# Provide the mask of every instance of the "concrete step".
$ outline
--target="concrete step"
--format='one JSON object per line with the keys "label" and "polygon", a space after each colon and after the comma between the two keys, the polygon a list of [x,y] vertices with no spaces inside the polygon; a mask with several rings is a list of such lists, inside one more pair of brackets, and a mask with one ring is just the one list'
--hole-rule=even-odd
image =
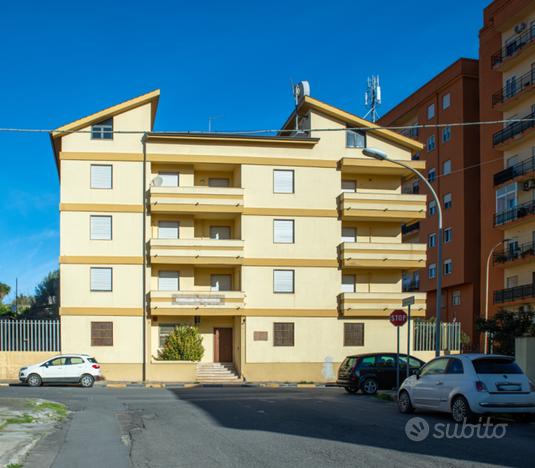
{"label": "concrete step", "polygon": [[232,363],[199,363],[197,366],[197,381],[204,383],[225,383],[240,382],[241,380],[237,374]]}

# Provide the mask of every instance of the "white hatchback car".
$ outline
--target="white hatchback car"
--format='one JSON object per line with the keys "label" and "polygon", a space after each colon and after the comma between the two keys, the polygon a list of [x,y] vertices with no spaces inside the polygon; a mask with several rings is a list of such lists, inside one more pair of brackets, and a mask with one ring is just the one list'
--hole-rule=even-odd
{"label": "white hatchback car", "polygon": [[477,415],[504,413],[528,414],[531,418],[535,412],[535,386],[523,373],[512,357],[496,355],[472,354],[437,357],[429,362],[414,375],[404,381],[398,392],[398,408],[403,413],[409,413],[416,409],[433,410],[450,413],[457,423],[472,419]]}
{"label": "white hatchback car", "polygon": [[40,363],[21,368],[19,372],[19,380],[23,383],[36,387],[46,383],[78,383],[83,387],[90,387],[94,384],[95,380],[100,380],[101,376],[100,366],[97,362],[95,358],[82,354],[71,354],[67,355],[59,355]]}

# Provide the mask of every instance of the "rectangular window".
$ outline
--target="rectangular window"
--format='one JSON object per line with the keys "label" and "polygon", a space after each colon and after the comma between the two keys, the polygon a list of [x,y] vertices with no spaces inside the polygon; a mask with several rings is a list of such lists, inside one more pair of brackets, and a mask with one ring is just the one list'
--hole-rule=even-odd
{"label": "rectangular window", "polygon": [[159,271],[158,276],[158,291],[180,291],[179,284],[179,272],[175,271]]}
{"label": "rectangular window", "polygon": [[434,118],[435,114],[435,106],[434,104],[430,104],[427,108],[427,116],[428,120]]}
{"label": "rectangular window", "polygon": [[106,267],[90,267],[90,287],[91,291],[101,291],[108,292],[112,291],[112,268]]}
{"label": "rectangular window", "polygon": [[430,264],[428,268],[428,278],[430,279],[434,279],[436,276],[436,264]]}
{"label": "rectangular window", "polygon": [[164,346],[168,338],[174,330],[180,324],[160,324],[158,328],[159,328],[159,346],[160,348]]}
{"label": "rectangular window", "polygon": [[431,248],[435,247],[436,245],[436,234],[434,233],[430,233],[428,237],[428,247]]}
{"label": "rectangular window", "polygon": [[447,175],[451,173],[451,169],[452,165],[451,164],[451,160],[445,160],[443,164],[443,172],[442,170],[443,175]]}
{"label": "rectangular window", "polygon": [[341,293],[354,293],[355,291],[355,277],[356,276],[352,275],[343,274],[342,277]]}
{"label": "rectangular window", "polygon": [[159,172],[158,176],[160,177],[161,181],[161,187],[178,187],[179,185],[179,173],[177,172]]}
{"label": "rectangular window", "polygon": [[158,239],[179,239],[179,222],[173,221],[159,221],[158,226]]}
{"label": "rectangular window", "polygon": [[100,139],[109,140],[113,139],[113,118],[105,120],[91,126],[91,139]]}
{"label": "rectangular window", "polygon": [[215,275],[211,275],[211,291],[232,291],[232,275],[228,274],[222,274],[224,275],[217,274],[213,274]]}
{"label": "rectangular window", "polygon": [[349,148],[366,148],[366,137],[365,133],[361,131],[351,130],[346,130],[346,146]]}
{"label": "rectangular window", "polygon": [[451,259],[448,259],[444,261],[444,274],[447,275],[451,274],[453,271],[453,264]]}
{"label": "rectangular window", "polygon": [[364,346],[364,323],[344,323],[344,346]]}
{"label": "rectangular window", "polygon": [[435,181],[436,179],[436,172],[435,168],[430,168],[428,172],[428,181],[431,183]]}
{"label": "rectangular window", "polygon": [[90,240],[112,240],[112,216],[95,216],[91,215],[90,218]]}
{"label": "rectangular window", "polygon": [[210,226],[210,238],[213,239],[218,240],[231,239],[231,228],[228,226]]}
{"label": "rectangular window", "polygon": [[448,209],[452,207],[452,194],[450,193],[446,193],[443,198],[443,202],[445,209]]}
{"label": "rectangular window", "polygon": [[448,94],[443,95],[442,100],[442,109],[444,110],[450,107],[451,102],[451,98],[450,93],[446,93]]}
{"label": "rectangular window", "polygon": [[112,189],[112,165],[102,165],[92,164],[91,166],[90,185],[91,189]]}
{"label": "rectangular window", "polygon": [[91,322],[91,346],[113,346],[113,322],[109,321],[110,322]]}
{"label": "rectangular window", "polygon": [[290,244],[294,243],[294,220],[289,220],[275,219],[273,222],[273,243],[286,243]]}
{"label": "rectangular window", "polygon": [[294,270],[274,270],[273,275],[273,289],[274,293],[294,293]]}
{"label": "rectangular window", "polygon": [[294,170],[274,170],[273,173],[274,187],[273,189],[274,193],[294,193]]}
{"label": "rectangular window", "polygon": [[453,235],[452,229],[453,228],[449,227],[444,230],[444,243],[448,243],[452,241]]}
{"label": "rectangular window", "polygon": [[434,215],[436,214],[437,209],[435,200],[431,200],[429,203],[428,208],[429,206],[429,215],[433,216]]}
{"label": "rectangular window", "polygon": [[504,211],[514,208],[517,204],[517,183],[512,183],[500,188],[496,192],[496,210],[498,213]]}
{"label": "rectangular window", "polygon": [[341,183],[341,189],[343,193],[352,193],[356,192],[357,185],[356,180],[342,180]]}
{"label": "rectangular window", "polygon": [[427,151],[430,152],[434,150],[435,150],[436,146],[435,135],[432,135],[428,137],[427,142]]}
{"label": "rectangular window", "polygon": [[506,278],[506,288],[512,288],[518,286],[518,277],[519,276],[515,275]]}
{"label": "rectangular window", "polygon": [[274,322],[273,345],[275,346],[294,346],[294,322]]}
{"label": "rectangular window", "polygon": [[457,306],[461,304],[461,291],[459,290],[455,290],[452,294],[452,305]]}
{"label": "rectangular window", "polygon": [[448,142],[451,138],[451,127],[449,126],[442,128],[442,141],[443,143]]}
{"label": "rectangular window", "polygon": [[350,227],[342,227],[342,242],[352,242],[352,243],[356,242],[357,236],[357,232],[356,228]]}

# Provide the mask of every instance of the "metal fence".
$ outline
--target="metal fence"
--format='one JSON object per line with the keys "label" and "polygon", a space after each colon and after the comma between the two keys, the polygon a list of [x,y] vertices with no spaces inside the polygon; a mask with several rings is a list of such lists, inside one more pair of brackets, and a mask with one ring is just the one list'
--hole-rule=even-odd
{"label": "metal fence", "polygon": [[[431,351],[435,350],[435,322],[416,320],[414,323],[414,351]],[[461,351],[461,326],[460,322],[441,323],[441,350]]]}
{"label": "metal fence", "polygon": [[60,320],[0,320],[0,351],[61,351],[61,341]]}

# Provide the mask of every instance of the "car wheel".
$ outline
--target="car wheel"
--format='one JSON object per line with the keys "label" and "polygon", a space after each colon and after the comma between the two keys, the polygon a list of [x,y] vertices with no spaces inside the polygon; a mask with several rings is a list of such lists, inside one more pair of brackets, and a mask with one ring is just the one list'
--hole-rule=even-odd
{"label": "car wheel", "polygon": [[42,385],[42,381],[41,377],[37,374],[30,374],[27,380],[28,385],[32,387],[38,387]]}
{"label": "car wheel", "polygon": [[377,393],[378,387],[377,381],[376,380],[372,378],[367,378],[364,382],[362,386],[362,390],[364,394],[371,395]]}
{"label": "car wheel", "polygon": [[473,415],[471,411],[468,403],[466,399],[462,396],[458,396],[453,399],[451,406],[451,411],[453,420],[457,423],[463,423],[465,420],[469,422],[473,419]]}
{"label": "car wheel", "polygon": [[349,387],[347,386],[343,388],[348,392],[348,393],[353,394],[357,393],[358,389],[354,387]]}
{"label": "car wheel", "polygon": [[410,397],[407,391],[403,391],[399,394],[398,401],[398,408],[401,413],[408,414],[414,412],[414,408],[411,402]]}
{"label": "car wheel", "polygon": [[85,388],[88,388],[93,386],[94,382],[94,377],[88,374],[85,374],[81,377],[80,382],[81,386]]}

